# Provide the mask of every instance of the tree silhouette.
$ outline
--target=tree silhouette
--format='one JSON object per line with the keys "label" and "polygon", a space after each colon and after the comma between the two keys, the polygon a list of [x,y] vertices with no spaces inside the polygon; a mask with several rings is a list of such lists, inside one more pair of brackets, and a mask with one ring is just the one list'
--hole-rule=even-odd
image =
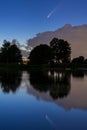
{"label": "tree silhouette", "polygon": [[22,62],[22,57],[21,52],[18,47],[14,44],[15,45],[11,45],[9,50],[10,56],[10,60],[9,58],[10,62],[14,62],[17,63]]}
{"label": "tree silhouette", "polygon": [[50,45],[53,50],[53,57],[54,61],[56,61],[58,63],[66,63],[70,62],[71,56],[70,57],[71,53],[71,48],[69,43],[68,42],[61,39],[54,38],[50,43]]}
{"label": "tree silhouette", "polygon": [[21,52],[17,46],[16,44],[12,44],[9,42],[5,40],[3,45],[1,49],[0,58],[1,62],[6,63],[17,63],[22,62],[22,57]]}
{"label": "tree silhouette", "polygon": [[40,45],[36,47],[35,47],[31,52],[29,57],[30,61],[31,64],[38,64],[36,65],[46,64],[50,61],[52,53],[52,52],[51,48],[47,45]]}
{"label": "tree silhouette", "polygon": [[67,97],[68,93],[69,94],[71,86],[70,88],[70,73],[66,73],[62,72],[63,73],[58,72],[56,75],[56,72],[52,71],[54,72],[50,72],[50,76],[49,77],[48,72],[38,71],[29,71],[29,76],[30,74],[29,78],[30,82],[34,89],[38,90],[40,92],[49,92],[50,96],[55,100],[59,98]]}
{"label": "tree silhouette", "polygon": [[72,61],[73,64],[84,64],[85,60],[83,56],[79,56],[79,57],[74,58]]}
{"label": "tree silhouette", "polygon": [[47,92],[49,88],[49,84],[50,82],[48,78],[48,77],[44,71],[44,74],[42,70],[36,71],[38,70],[34,71],[29,71],[30,77],[29,75],[29,79],[32,86],[33,85],[34,88],[41,92]]}
{"label": "tree silhouette", "polygon": [[54,84],[51,84],[50,89],[50,94],[52,97],[54,99],[67,97],[68,93],[69,95],[70,89],[70,81],[71,81],[70,77],[70,73],[63,72],[59,72],[59,74],[58,72],[56,77],[54,77]]}
{"label": "tree silhouette", "polygon": [[76,78],[84,79],[85,74],[84,71],[80,70],[75,70],[73,72],[72,70],[72,75],[75,79]]}
{"label": "tree silhouette", "polygon": [[15,91],[16,93],[17,88],[20,86],[22,73],[21,72],[21,71],[16,70],[14,71],[10,71],[0,72],[0,77],[1,87],[3,91],[3,92],[8,93],[11,91],[14,93]]}

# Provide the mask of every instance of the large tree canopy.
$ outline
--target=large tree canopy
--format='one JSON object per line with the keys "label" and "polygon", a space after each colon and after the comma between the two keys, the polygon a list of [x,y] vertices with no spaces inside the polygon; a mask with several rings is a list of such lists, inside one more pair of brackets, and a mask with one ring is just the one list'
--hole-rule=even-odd
{"label": "large tree canopy", "polygon": [[21,52],[17,46],[16,44],[12,44],[9,42],[5,41],[1,49],[0,58],[1,62],[6,63],[18,63],[22,61],[22,57]]}
{"label": "large tree canopy", "polygon": [[56,61],[58,63],[65,63],[70,62],[70,61],[71,57],[70,59],[71,55],[70,57],[71,53],[71,48],[69,43],[68,42],[61,39],[54,38],[50,43],[50,45],[53,50],[53,57],[54,61]]}
{"label": "large tree canopy", "polygon": [[36,47],[35,47],[31,52],[29,57],[30,61],[31,64],[35,64],[39,65],[42,64],[46,64],[51,60],[52,50],[48,45],[40,45]]}

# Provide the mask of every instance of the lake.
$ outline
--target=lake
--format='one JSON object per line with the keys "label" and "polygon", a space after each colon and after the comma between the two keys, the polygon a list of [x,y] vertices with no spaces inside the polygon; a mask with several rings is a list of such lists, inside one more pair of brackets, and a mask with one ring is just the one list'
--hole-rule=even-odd
{"label": "lake", "polygon": [[25,71],[3,72],[0,73],[0,125],[0,130],[52,130],[87,130],[87,72],[81,71],[75,71],[71,72],[67,71],[65,72],[59,71],[61,72],[51,71],[38,71],[34,70],[36,71]]}

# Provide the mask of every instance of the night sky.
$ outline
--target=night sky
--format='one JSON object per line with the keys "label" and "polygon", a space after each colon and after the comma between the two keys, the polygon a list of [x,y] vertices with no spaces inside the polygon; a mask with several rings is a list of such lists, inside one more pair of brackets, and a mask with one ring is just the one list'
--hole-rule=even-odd
{"label": "night sky", "polygon": [[37,33],[46,31],[55,30],[63,26],[67,23],[74,25],[78,25],[85,24],[87,23],[87,0],[0,0],[0,43],[1,45],[4,39],[10,40],[15,39],[16,39],[22,44],[26,43],[26,40],[35,36]]}

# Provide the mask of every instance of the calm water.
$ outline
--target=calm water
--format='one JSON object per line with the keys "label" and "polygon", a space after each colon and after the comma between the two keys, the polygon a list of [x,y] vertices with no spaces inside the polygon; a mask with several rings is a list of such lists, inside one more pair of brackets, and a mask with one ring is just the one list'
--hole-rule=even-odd
{"label": "calm water", "polygon": [[52,130],[87,130],[87,74],[82,71],[74,72],[73,73],[67,72],[55,72],[51,71],[47,72],[37,71],[30,72],[25,71],[21,72],[10,72],[0,73],[0,130]]}

